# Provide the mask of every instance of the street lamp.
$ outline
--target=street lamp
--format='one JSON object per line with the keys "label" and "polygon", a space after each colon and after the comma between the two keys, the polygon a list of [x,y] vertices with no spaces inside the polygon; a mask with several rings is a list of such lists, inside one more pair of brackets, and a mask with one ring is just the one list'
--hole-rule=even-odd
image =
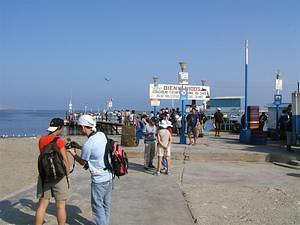
{"label": "street lamp", "polygon": [[248,108],[247,110],[248,104],[248,51],[249,47],[248,44],[248,40],[245,40],[245,46],[244,44],[245,50],[245,103],[244,110],[245,126],[242,130],[241,128],[240,137],[240,142],[246,144],[250,144],[251,140],[251,131],[252,130],[248,129]]}
{"label": "street lamp", "polygon": [[282,83],[281,74],[280,70],[277,70],[276,77],[275,87],[276,93],[274,96],[274,103],[276,106],[276,133],[278,138],[279,136],[279,118],[279,106],[281,105],[282,101],[282,94],[281,96],[280,91],[282,91]]}
{"label": "street lamp", "polygon": [[[153,78],[154,88],[157,88],[158,87],[158,83],[159,77],[158,76],[154,76]],[[153,110],[155,120],[156,122],[157,112],[157,106],[152,106],[154,107]]]}
{"label": "street lamp", "polygon": [[[179,73],[179,84],[181,84],[182,85],[181,92],[181,97],[182,115],[182,120],[181,122],[182,124],[180,132],[180,144],[186,144],[185,129],[185,102],[183,97],[182,97],[184,92],[187,97],[186,89],[184,91],[183,84],[188,84],[188,76],[186,72],[184,75],[184,71],[186,67],[187,63],[185,62],[179,62],[180,67],[181,69],[181,73]],[[182,77],[185,76],[184,78]]]}

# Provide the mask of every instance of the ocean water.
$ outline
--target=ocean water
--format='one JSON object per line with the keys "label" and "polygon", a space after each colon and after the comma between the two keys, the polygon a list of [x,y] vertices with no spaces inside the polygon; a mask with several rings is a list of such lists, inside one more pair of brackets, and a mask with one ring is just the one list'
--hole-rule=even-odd
{"label": "ocean water", "polygon": [[64,119],[66,114],[66,110],[0,110],[0,137],[7,136],[22,136],[20,137],[29,136],[38,136],[42,135],[47,134],[47,129],[52,118],[57,117]]}

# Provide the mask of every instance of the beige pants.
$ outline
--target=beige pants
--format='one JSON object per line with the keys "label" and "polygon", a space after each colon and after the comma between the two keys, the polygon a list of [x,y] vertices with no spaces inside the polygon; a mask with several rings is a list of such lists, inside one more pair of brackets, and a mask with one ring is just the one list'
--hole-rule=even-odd
{"label": "beige pants", "polygon": [[153,164],[153,160],[155,153],[155,145],[156,145],[155,141],[146,141],[145,143],[144,160],[144,166],[147,167],[148,167]]}

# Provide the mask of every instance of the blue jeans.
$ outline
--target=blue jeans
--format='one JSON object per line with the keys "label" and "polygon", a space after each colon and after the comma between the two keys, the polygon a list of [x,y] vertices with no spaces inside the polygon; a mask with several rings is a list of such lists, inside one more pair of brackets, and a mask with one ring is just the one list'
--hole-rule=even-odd
{"label": "blue jeans", "polygon": [[112,180],[100,183],[91,183],[91,202],[93,214],[97,225],[109,225],[109,221],[111,200]]}

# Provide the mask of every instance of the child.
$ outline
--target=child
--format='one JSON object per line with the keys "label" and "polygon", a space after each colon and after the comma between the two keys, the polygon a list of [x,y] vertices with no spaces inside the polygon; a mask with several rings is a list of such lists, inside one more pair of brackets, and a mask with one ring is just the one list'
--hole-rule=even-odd
{"label": "child", "polygon": [[165,157],[167,164],[167,166],[165,174],[169,174],[170,172],[170,161],[171,149],[172,137],[168,129],[167,128],[172,125],[169,124],[166,120],[162,120],[159,124],[160,129],[161,128],[158,132],[157,137],[158,144],[157,145],[157,153],[158,157],[157,166],[157,170],[155,174],[155,175],[159,175],[160,174],[162,159],[163,155]]}

